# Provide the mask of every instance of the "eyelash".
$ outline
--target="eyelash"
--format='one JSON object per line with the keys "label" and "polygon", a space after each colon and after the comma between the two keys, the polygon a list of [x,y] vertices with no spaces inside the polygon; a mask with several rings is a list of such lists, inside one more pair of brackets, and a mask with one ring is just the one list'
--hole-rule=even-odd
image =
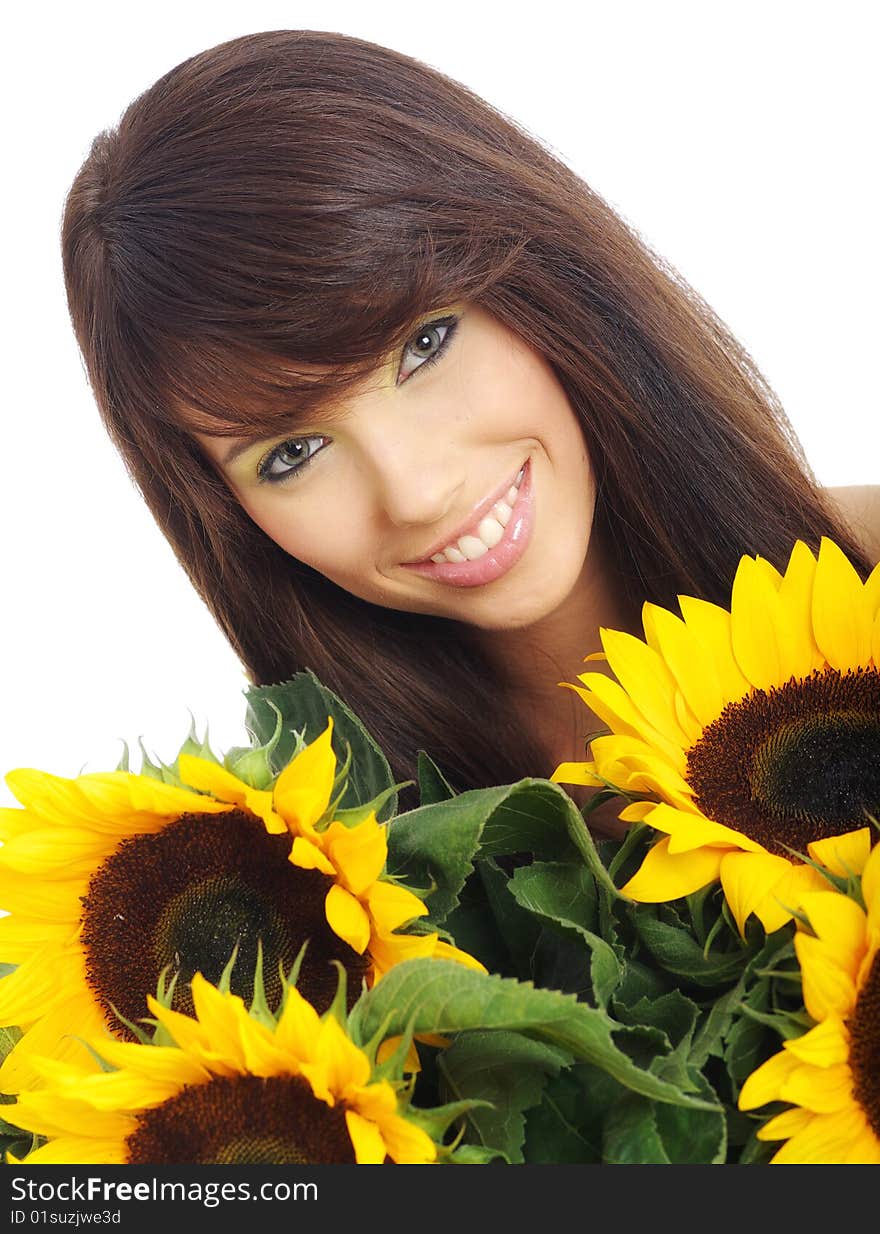
{"label": "eyelash", "polygon": [[[315,435],[310,437],[289,438],[275,446],[260,460],[256,469],[259,483],[279,484],[287,482],[301,475],[306,469],[311,461],[323,447],[320,446],[294,467],[280,475],[271,476],[269,469],[286,447],[292,443],[303,444],[315,441],[326,442],[330,439]],[[410,372],[404,380],[408,381],[416,372],[428,367],[441,358],[451,341],[457,329],[459,319],[454,315],[428,321],[416,331],[404,349],[401,363],[413,341],[432,329],[446,327],[446,331],[436,351]]]}

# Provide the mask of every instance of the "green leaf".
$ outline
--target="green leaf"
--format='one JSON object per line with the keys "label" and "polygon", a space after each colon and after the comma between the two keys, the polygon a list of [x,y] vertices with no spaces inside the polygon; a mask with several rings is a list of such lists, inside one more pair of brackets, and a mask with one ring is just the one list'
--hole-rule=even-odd
{"label": "green leaf", "polygon": [[585,943],[590,955],[590,972],[593,995],[600,1006],[605,1006],[621,980],[622,968],[612,946],[594,932],[598,912],[595,880],[587,868],[570,864],[537,862],[515,870],[509,888],[519,904],[543,920],[575,934]]}
{"label": "green leaf", "polygon": [[[395,784],[386,758],[363,724],[341,699],[321,683],[311,671],[304,671],[282,684],[249,688],[245,693],[247,704],[246,726],[254,735],[255,741],[265,743],[271,741],[278,720],[272,704],[283,717],[283,731],[272,754],[273,766],[276,774],[288,763],[295,749],[295,732],[302,732],[306,743],[311,744],[325,729],[330,715],[334,722],[332,745],[339,765],[346,760],[346,741],[351,747],[352,763],[345,792],[340,803],[341,808],[353,808],[373,799]],[[396,794],[392,794],[383,804],[380,822],[392,817],[397,807]]]}
{"label": "green leaf", "polygon": [[467,1116],[471,1131],[467,1139],[502,1151],[510,1163],[521,1163],[525,1121],[523,1112],[540,1102],[548,1076],[556,1075],[569,1059],[567,1054],[554,1047],[514,1032],[477,1030],[461,1034],[438,1058],[438,1066],[451,1094],[460,1099],[482,1100],[490,1104],[472,1109]]}
{"label": "green leaf", "polygon": [[452,961],[429,960],[408,960],[392,968],[374,987],[361,997],[352,1012],[350,1027],[360,1041],[368,1040],[381,1026],[387,1035],[396,1035],[411,1027],[414,1033],[453,1033],[471,1029],[506,1029],[525,1033],[569,1052],[575,1060],[593,1062],[628,1087],[655,1099],[703,1109],[707,1103],[635,1065],[612,1039],[617,1025],[601,1010],[576,1001],[572,996],[492,975],[479,973]]}
{"label": "green leaf", "polygon": [[424,806],[452,798],[457,794],[438,767],[425,751],[419,749],[417,757],[417,770],[420,804]]}
{"label": "green leaf", "polygon": [[452,798],[422,806],[396,817],[388,831],[388,869],[393,874],[405,877],[410,886],[434,889],[424,896],[434,922],[440,923],[458,904],[460,893],[474,867],[474,859],[530,852],[545,860],[565,860],[600,867],[603,880],[608,878],[573,802],[558,786],[541,779],[525,779],[514,784],[466,791]]}
{"label": "green leaf", "polygon": [[[728,953],[710,952],[708,956],[704,955],[702,947],[688,930],[672,923],[672,911],[669,906],[635,905],[630,911],[637,935],[652,956],[662,968],[696,985],[709,988],[730,983],[736,980],[752,952],[749,948],[738,946],[736,950]],[[661,915],[661,909],[667,909],[666,920]]]}
{"label": "green leaf", "polygon": [[565,1070],[545,1084],[540,1105],[527,1111],[525,1116],[524,1161],[528,1164],[595,1164],[601,1162],[601,1141],[603,1114],[607,1105],[626,1091],[615,1081],[594,1067],[581,1064]]}
{"label": "green leaf", "polygon": [[[603,1161],[612,1164],[719,1164],[725,1161],[727,1147],[725,1114],[721,1107],[693,1111],[649,1101],[635,1094],[627,1094],[611,1108],[604,1126],[603,1145]],[[715,1095],[705,1078],[696,1073],[693,1078],[699,1090],[709,1103]]]}
{"label": "green leaf", "polygon": [[481,912],[494,919],[505,953],[504,961],[499,965],[490,966],[481,955],[477,955],[490,971],[523,979],[533,978],[532,964],[535,951],[541,932],[541,923],[519,905],[510,893],[510,879],[493,859],[476,861],[477,871],[486,896]]}

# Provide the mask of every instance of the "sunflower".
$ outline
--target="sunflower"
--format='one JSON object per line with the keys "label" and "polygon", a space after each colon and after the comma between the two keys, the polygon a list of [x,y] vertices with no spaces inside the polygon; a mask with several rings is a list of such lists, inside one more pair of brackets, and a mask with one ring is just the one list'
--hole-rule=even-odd
{"label": "sunflower", "polygon": [[217,801],[239,805],[255,812],[273,830],[286,830],[293,838],[288,861],[305,870],[316,870],[334,880],[326,896],[326,918],[332,929],[358,954],[369,952],[368,984],[373,984],[384,972],[405,959],[429,957],[455,960],[483,972],[484,966],[468,954],[440,939],[437,933],[402,935],[394,931],[429,912],[422,899],[385,874],[388,849],[386,827],[378,822],[372,809],[352,825],[333,818],[332,794],[337,780],[336,758],[331,745],[333,722],[330,716],[324,732],[289,763],[269,790],[256,791],[223,766],[191,755],[180,755],[180,773],[187,785],[212,795]]}
{"label": "sunflower", "polygon": [[[329,1007],[336,990],[335,960],[345,968],[352,1002],[362,987],[398,960],[419,955],[465,956],[430,934],[406,939],[390,932],[427,910],[417,896],[379,880],[385,849],[374,820],[323,839],[331,858],[291,861],[294,844],[286,821],[265,805],[273,796],[238,781],[240,800],[221,801],[181,786],[124,771],[67,779],[21,769],[6,778],[24,808],[0,812],[0,904],[10,915],[0,920],[0,957],[19,966],[0,982],[0,1024],[17,1025],[26,1031],[0,1068],[0,1090],[12,1093],[35,1083],[34,1054],[66,1059],[77,1048],[71,1030],[84,1037],[105,1034],[131,1039],[130,1025],[145,1015],[146,995],[166,967],[178,972],[175,1008],[190,1011],[189,981],[196,971],[215,981],[236,949],[235,992],[249,998],[258,945],[263,945],[270,1001],[280,998],[280,971],[290,972],[304,941],[309,940],[298,986],[320,1012]],[[312,800],[315,754],[308,746],[284,769],[281,802]],[[368,921],[369,930],[339,929],[355,917],[352,903]]]}
{"label": "sunflower", "polygon": [[259,1165],[430,1163],[437,1159],[437,1144],[407,1114],[407,1094],[400,1083],[378,1078],[369,1055],[353,1043],[333,1009],[322,1015],[293,987],[286,984],[282,1008],[276,1018],[251,1015],[240,997],[214,987],[197,972],[190,983],[194,1018],[171,1010],[149,996],[148,1008],[175,1044],[163,1045],[99,1040],[90,1044],[115,1071],[98,1070],[96,1062],[37,1061],[45,1085],[22,1094],[15,1105],[3,1107],[15,1125],[49,1140],[24,1158],[24,1163],[178,1165],[182,1164]]}
{"label": "sunflower", "polygon": [[803,542],[796,542],[783,575],[761,557],[742,557],[733,584],[730,611],[693,597],[679,596],[682,617],[647,602],[643,609],[645,641],[624,632],[602,629],[603,654],[618,680],[599,672],[580,675],[581,687],[566,683],[613,732],[592,740],[593,762],[560,764],[551,777],[555,782],[596,786],[611,785],[629,795],[661,799],[632,801],[619,815],[624,821],[643,821],[664,834],[622,891],[637,901],[656,902],[682,897],[718,879],[741,932],[753,911],[769,933],[786,923],[801,893],[828,885],[802,854],[842,876],[862,870],[870,850],[869,817],[880,809],[880,565],[864,585],[839,547],[823,537],[817,559]]}
{"label": "sunflower", "polygon": [[739,1098],[740,1109],[753,1109],[773,1100],[791,1103],[791,1107],[770,1120],[756,1132],[759,1140],[786,1140],[772,1159],[772,1163],[880,1164],[880,846],[874,848],[865,866],[860,884],[866,911],[852,898],[834,891],[816,891],[803,896],[802,907],[812,933],[799,929],[794,941],[803,979],[804,1004],[816,1024],[805,1035],[784,1042],[783,1049],[764,1063],[746,1079]]}

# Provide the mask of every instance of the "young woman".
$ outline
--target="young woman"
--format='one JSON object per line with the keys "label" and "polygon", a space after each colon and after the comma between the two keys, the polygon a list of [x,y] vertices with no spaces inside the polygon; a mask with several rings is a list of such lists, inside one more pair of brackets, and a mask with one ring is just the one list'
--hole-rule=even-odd
{"label": "young woman", "polygon": [[426,749],[460,789],[550,773],[559,762],[584,756],[584,704],[556,684],[579,672],[603,625],[637,630],[644,599],[671,606],[682,592],[726,604],[739,556],[758,553],[782,567],[795,540],[832,536],[864,571],[880,553],[869,530],[875,514],[846,515],[814,482],[778,401],[746,352],[696,293],[567,167],[466,87],[393,50],[330,32],[279,31],[235,39],[179,64],[131,104],[114,130],[99,134],[69,193],[63,224],[64,271],[71,315],[100,411],[149,507],[255,683],[274,683],[309,667],[359,714],[385,751],[398,778],[413,777],[416,751]]}

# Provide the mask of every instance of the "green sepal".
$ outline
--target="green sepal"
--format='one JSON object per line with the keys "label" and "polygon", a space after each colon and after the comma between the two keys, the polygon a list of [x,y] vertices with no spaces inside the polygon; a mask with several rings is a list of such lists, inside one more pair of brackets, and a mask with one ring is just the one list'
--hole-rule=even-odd
{"label": "green sepal", "polygon": [[327,821],[339,821],[349,828],[355,827],[367,819],[372,814],[379,818],[386,803],[400,790],[414,783],[413,781],[404,781],[387,787],[371,800],[360,805],[344,809],[335,809]]}
{"label": "green sepal", "polygon": [[[244,783],[257,790],[269,790],[276,779],[272,757],[281,739],[284,725],[282,715],[270,700],[266,705],[273,710],[276,716],[275,727],[266,742],[248,747],[232,747],[226,754],[223,760],[223,766]],[[292,756],[296,756],[305,745],[297,738]],[[252,734],[252,741],[257,742],[256,735]]]}

